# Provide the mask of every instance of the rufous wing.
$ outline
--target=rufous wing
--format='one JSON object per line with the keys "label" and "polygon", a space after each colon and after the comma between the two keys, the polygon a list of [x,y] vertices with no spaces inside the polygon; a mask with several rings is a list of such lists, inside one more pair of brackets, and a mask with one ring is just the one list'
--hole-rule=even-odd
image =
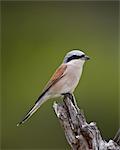
{"label": "rufous wing", "polygon": [[62,64],[55,72],[49,81],[46,85],[42,92],[42,94],[40,95],[35,103],[39,102],[39,101],[46,93],[50,88],[51,87],[59,81],[65,74],[65,73],[67,66],[66,64]]}
{"label": "rufous wing", "polygon": [[67,67],[67,65],[66,64],[62,64],[55,72],[45,87],[43,91],[47,91],[45,90],[48,89],[57,82],[65,75],[65,71]]}

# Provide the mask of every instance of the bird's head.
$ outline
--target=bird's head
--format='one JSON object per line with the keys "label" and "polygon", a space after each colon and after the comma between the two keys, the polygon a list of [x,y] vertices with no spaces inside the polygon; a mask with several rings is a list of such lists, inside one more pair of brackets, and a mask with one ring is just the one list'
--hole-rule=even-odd
{"label": "bird's head", "polygon": [[67,53],[65,57],[63,62],[66,63],[68,63],[76,60],[79,61],[84,64],[84,62],[90,59],[86,54],[85,56],[85,53],[80,50],[76,49],[73,50]]}

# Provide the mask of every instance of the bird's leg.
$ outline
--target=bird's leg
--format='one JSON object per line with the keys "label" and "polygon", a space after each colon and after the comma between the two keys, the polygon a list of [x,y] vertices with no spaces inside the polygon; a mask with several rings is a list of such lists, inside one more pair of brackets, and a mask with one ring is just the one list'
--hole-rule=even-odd
{"label": "bird's leg", "polygon": [[73,104],[79,113],[79,109],[76,102],[75,97],[73,93],[71,94],[70,92],[71,99]]}
{"label": "bird's leg", "polygon": [[120,146],[120,127],[116,134],[113,140],[115,142]]}

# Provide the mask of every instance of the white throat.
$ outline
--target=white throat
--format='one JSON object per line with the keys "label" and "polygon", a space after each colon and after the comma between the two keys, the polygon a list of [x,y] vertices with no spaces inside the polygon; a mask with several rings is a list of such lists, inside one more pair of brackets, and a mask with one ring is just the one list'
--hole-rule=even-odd
{"label": "white throat", "polygon": [[73,60],[72,60],[66,64],[74,66],[76,68],[82,68],[85,62],[84,60],[77,59]]}
{"label": "white throat", "polygon": [[69,81],[70,84],[69,89],[69,91],[73,92],[77,85],[80,79],[82,73],[83,67],[85,61],[79,59],[77,60],[71,60],[70,62],[66,63],[67,65],[67,70],[68,78],[72,80]]}

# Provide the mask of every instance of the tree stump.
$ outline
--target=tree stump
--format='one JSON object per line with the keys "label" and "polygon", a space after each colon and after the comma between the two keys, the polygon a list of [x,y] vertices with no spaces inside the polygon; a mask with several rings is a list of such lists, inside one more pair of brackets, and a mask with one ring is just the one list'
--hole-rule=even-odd
{"label": "tree stump", "polygon": [[67,140],[72,150],[120,150],[120,129],[113,140],[109,140],[109,142],[108,142],[104,140],[103,139],[97,126],[95,122],[90,122],[92,123],[88,124],[83,113],[77,106],[76,101],[74,97],[74,95],[72,95],[70,93],[64,94],[63,103],[58,103],[58,105],[55,101],[53,107],[58,118],[62,127],[63,127],[65,134]]}

